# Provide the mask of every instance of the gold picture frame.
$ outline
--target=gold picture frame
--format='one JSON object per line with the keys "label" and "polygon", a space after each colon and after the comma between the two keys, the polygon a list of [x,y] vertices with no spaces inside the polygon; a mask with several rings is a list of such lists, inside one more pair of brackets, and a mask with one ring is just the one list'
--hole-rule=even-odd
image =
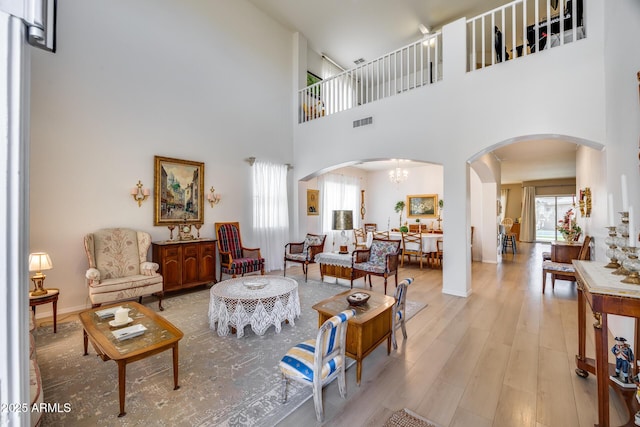
{"label": "gold picture frame", "polygon": [[408,218],[436,218],[438,215],[438,194],[422,194],[420,195],[408,195],[406,205]]}
{"label": "gold picture frame", "polygon": [[154,225],[189,224],[202,224],[204,220],[204,163],[165,157],[155,156],[154,181]]}
{"label": "gold picture frame", "polygon": [[319,190],[307,189],[307,215],[312,216],[319,215]]}

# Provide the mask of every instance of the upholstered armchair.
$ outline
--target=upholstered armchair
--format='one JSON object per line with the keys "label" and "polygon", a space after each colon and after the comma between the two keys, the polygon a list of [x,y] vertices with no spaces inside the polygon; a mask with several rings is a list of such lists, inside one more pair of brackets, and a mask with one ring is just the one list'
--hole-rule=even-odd
{"label": "upholstered armchair", "polygon": [[353,281],[356,276],[355,271],[365,272],[365,285],[368,276],[370,286],[372,288],[371,275],[384,277],[384,289],[386,295],[387,283],[387,278],[391,275],[395,275],[395,285],[398,285],[397,275],[401,241],[399,240],[386,240],[374,238],[369,249],[359,250],[355,250],[352,254],[352,264],[351,287],[353,287]]}
{"label": "upholstered armchair", "polygon": [[260,248],[247,248],[242,245],[241,236],[238,222],[226,222],[224,223],[215,223],[215,227],[217,238],[218,248],[220,255],[220,280],[221,282],[223,273],[231,275],[234,279],[239,273],[242,277],[246,273],[260,271],[261,275],[264,275],[264,266],[265,260],[261,257]]}
{"label": "upholstered armchair", "polygon": [[299,243],[288,243],[285,245],[284,264],[284,276],[286,276],[286,271],[287,261],[301,263],[303,268],[303,272],[305,276],[305,282],[307,281],[308,265],[315,262],[314,259],[317,254],[323,252],[326,235],[318,235],[308,233],[306,236],[304,241]]}
{"label": "upholstered armchair", "polygon": [[159,309],[162,310],[163,278],[158,272],[159,264],[147,261],[147,253],[152,241],[149,233],[122,228],[108,228],[85,235],[84,240],[85,251],[89,265],[86,275],[90,298],[93,308],[105,303],[135,298],[141,299],[142,296],[154,294],[159,297]]}

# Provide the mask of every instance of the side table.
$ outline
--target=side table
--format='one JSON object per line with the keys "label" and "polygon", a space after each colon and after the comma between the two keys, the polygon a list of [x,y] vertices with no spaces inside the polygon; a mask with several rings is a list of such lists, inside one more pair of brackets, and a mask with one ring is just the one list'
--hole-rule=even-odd
{"label": "side table", "polygon": [[53,288],[46,289],[47,293],[43,295],[34,296],[30,290],[29,295],[29,304],[32,309],[35,319],[36,306],[49,303],[53,303],[53,327],[54,333],[57,333],[57,303],[59,295],[59,289]]}

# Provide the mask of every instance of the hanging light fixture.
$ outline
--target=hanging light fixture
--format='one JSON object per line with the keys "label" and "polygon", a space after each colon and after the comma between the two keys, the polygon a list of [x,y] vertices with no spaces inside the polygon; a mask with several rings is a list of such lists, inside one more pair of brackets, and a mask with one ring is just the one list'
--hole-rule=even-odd
{"label": "hanging light fixture", "polygon": [[400,160],[396,160],[397,164],[396,168],[389,171],[389,178],[391,182],[395,184],[399,184],[407,180],[408,176],[408,171],[407,169],[403,169],[399,167]]}

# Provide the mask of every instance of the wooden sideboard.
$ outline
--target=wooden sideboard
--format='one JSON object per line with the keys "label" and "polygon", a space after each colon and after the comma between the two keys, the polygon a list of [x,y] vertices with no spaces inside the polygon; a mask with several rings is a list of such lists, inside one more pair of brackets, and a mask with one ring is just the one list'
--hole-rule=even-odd
{"label": "wooden sideboard", "polygon": [[217,241],[213,239],[199,239],[195,240],[152,242],[152,253],[153,261],[159,264],[159,273],[163,275],[163,291],[174,291],[210,283],[216,283],[216,247]]}

